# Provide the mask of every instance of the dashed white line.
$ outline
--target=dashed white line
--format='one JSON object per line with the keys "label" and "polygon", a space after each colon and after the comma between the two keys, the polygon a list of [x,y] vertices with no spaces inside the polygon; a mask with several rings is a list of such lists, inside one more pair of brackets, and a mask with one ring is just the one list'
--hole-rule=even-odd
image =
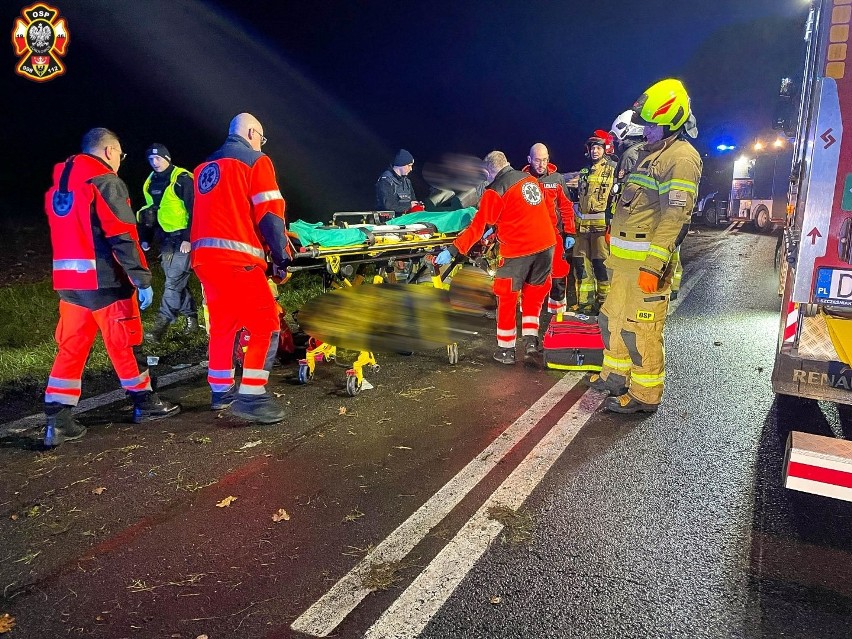
{"label": "dashed white line", "polygon": [[489,517],[488,510],[495,506],[505,506],[515,510],[520,507],[603,401],[604,395],[590,389],[565,414],[506,479],[459,532],[414,581],[379,618],[365,635],[365,639],[404,639],[417,637],[501,531],[504,526]]}
{"label": "dashed white line", "polygon": [[421,541],[431,529],[446,517],[449,513],[540,421],[582,377],[582,373],[573,372],[567,374],[476,457],[341,579],[321,598],[292,623],[291,628],[302,633],[323,637],[331,633],[371,591],[362,585],[363,579],[374,563],[400,561]]}

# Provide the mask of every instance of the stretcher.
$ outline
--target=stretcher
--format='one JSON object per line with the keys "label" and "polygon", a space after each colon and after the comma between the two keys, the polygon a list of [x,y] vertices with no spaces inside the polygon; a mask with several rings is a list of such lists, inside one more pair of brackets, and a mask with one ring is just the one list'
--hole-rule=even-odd
{"label": "stretcher", "polygon": [[[296,321],[311,336],[304,359],[299,360],[298,382],[305,384],[312,380],[317,362],[336,360],[338,346],[360,353],[346,373],[346,389],[349,396],[357,395],[364,386],[364,369],[380,370],[374,351],[406,352],[446,345],[449,364],[458,362],[458,337],[477,332],[470,326],[470,315],[453,310],[448,297],[446,278],[461,264],[459,258],[442,272],[434,263],[433,257],[457,238],[459,233],[470,224],[475,208],[446,212],[421,212],[385,219],[373,212],[336,213],[331,224],[315,224],[299,221],[290,224],[289,234],[294,245],[295,255],[287,272],[313,271],[322,274],[324,294],[314,299],[298,312]],[[419,287],[391,286],[402,284],[429,283],[432,291]],[[381,290],[358,286],[368,281],[381,286]]]}

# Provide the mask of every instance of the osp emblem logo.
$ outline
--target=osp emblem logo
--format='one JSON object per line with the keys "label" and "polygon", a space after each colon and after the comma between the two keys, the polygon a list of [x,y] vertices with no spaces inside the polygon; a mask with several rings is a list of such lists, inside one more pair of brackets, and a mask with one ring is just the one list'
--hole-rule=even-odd
{"label": "osp emblem logo", "polygon": [[524,199],[529,205],[538,205],[543,199],[542,193],[537,183],[531,182],[526,182],[521,188],[521,192]]}
{"label": "osp emblem logo", "polygon": [[12,35],[12,40],[16,55],[20,57],[16,69],[17,74],[38,82],[46,81],[64,73],[65,68],[60,59],[66,53],[69,39],[65,18],[60,19],[58,10],[45,4],[39,3],[22,9],[20,17],[16,19]]}

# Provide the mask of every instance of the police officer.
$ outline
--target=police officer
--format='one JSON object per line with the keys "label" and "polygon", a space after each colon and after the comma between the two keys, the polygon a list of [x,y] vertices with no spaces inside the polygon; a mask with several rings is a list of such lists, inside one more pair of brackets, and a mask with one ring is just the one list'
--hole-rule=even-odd
{"label": "police officer", "polygon": [[[275,266],[284,273],[292,255],[285,233],[285,202],[278,185],[271,159],[260,149],[267,141],[261,123],[248,112],[233,117],[225,143],[196,169],[195,209],[191,227],[192,265],[204,288],[209,315],[209,356],[208,381],[211,387],[211,409],[218,410],[230,407],[232,414],[247,421],[268,424],[282,421],[286,416],[285,410],[265,389],[278,347],[280,328],[277,304],[266,278],[267,254]],[[232,356],[236,336],[244,328],[250,336],[243,358],[242,378],[237,388]]]}
{"label": "police officer", "polygon": [[417,201],[409,175],[413,169],[414,159],[411,153],[404,149],[400,149],[395,156],[391,164],[380,176],[376,183],[376,204],[377,210],[393,211],[398,214],[404,213],[414,209],[422,210],[422,203]]}
{"label": "police officer", "polygon": [[604,404],[607,410],[621,413],[656,412],[662,397],[665,377],[663,330],[668,308],[674,269],[673,256],[687,233],[702,167],[699,155],[685,137],[688,133],[691,111],[689,97],[682,83],[675,79],[665,79],[648,88],[633,105],[633,122],[643,125],[646,142],[624,188],[613,217],[611,232],[611,253],[605,265],[612,271],[612,288],[601,310],[599,320],[605,345],[603,367],[599,375],[593,374],[585,379],[589,386],[613,394]]}
{"label": "police officer", "polygon": [[609,291],[609,281],[604,262],[609,253],[606,229],[606,216],[615,174],[615,163],[609,156],[613,151],[608,134],[603,131],[598,131],[586,141],[586,155],[592,162],[580,171],[578,189],[578,203],[575,222],[577,233],[573,254],[575,274],[578,284],[578,310],[592,315],[597,314],[599,308]]}
{"label": "police officer", "polygon": [[556,222],[556,239],[557,245],[554,251],[552,268],[550,293],[547,302],[547,312],[553,314],[565,312],[567,301],[567,285],[570,266],[566,258],[566,252],[570,250],[575,242],[574,206],[572,201],[568,198],[565,178],[549,160],[549,150],[543,143],[536,143],[530,149],[527,159],[529,164],[521,170],[537,178],[550,208],[554,209]]}
{"label": "police officer", "polygon": [[95,128],[86,133],[82,142],[82,152],[54,166],[52,185],[45,200],[53,253],[53,286],[60,296],[59,321],[55,334],[59,349],[51,370],[45,393],[46,426],[44,442],[48,448],[81,437],[87,430],[72,417],[71,410],[81,397],[81,376],[92,346],[99,330],[122,387],[133,401],[133,423],[174,416],[181,407],[161,399],[153,392],[146,360],[138,351],[143,339],[137,291],[142,310],[152,303],[151,275],[139,245],[136,225],[126,185],[116,174],[124,155],[118,137],[106,128]]}
{"label": "police officer", "polygon": [[496,361],[505,364],[514,364],[516,360],[517,314],[519,295],[521,299],[522,333],[525,344],[525,356],[536,356],[540,351],[539,328],[541,309],[550,287],[550,276],[552,268],[556,223],[555,210],[548,205],[537,179],[531,175],[512,168],[503,152],[494,150],[484,158],[483,165],[490,182],[482,197],[479,208],[468,227],[460,234],[449,248],[443,250],[436,258],[436,265],[448,264],[455,255],[466,254],[483,235],[487,227],[495,227],[499,244],[500,258],[493,286],[498,303],[497,316],[497,349],[493,356]]}
{"label": "police officer", "polygon": [[152,170],[142,187],[146,205],[136,214],[140,224],[140,234],[142,249],[148,250],[153,240],[154,230],[157,229],[160,242],[160,258],[165,277],[165,284],[160,308],[153,327],[145,336],[150,341],[160,341],[172,323],[181,315],[186,317],[185,333],[193,333],[198,327],[196,303],[188,286],[190,274],[190,243],[189,239],[193,200],[193,174],[173,164],[168,149],[162,144],[153,143],[145,153]]}

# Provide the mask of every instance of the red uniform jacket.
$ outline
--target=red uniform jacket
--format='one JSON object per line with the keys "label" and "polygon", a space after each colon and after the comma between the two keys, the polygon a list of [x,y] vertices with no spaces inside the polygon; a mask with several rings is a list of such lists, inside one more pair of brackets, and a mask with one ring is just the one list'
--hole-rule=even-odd
{"label": "red uniform jacket", "polygon": [[230,135],[220,149],[195,169],[195,194],[191,233],[193,266],[213,262],[225,264],[266,267],[266,254],[268,250],[273,262],[282,267],[289,261],[291,254],[285,231],[285,202],[277,184],[273,164],[268,156],[251,148],[246,140],[236,135]]}
{"label": "red uniform jacket", "polygon": [[[111,168],[98,158],[87,154],[78,154],[55,166],[52,185],[45,197],[45,208],[49,223],[53,253],[53,285],[63,299],[95,309],[131,295],[133,286],[143,288],[150,286],[151,278],[144,255],[139,247],[135,216],[131,207],[127,187]],[[101,295],[78,295],[71,292],[100,291]]]}
{"label": "red uniform jacket", "polygon": [[[565,179],[563,175],[557,172],[557,166],[548,162],[546,174],[537,178],[543,191],[548,204],[555,212],[556,220],[556,230],[559,236],[557,241],[561,244],[561,238],[563,234],[572,235],[576,233],[574,218],[574,209],[573,202],[567,197]],[[521,170],[531,174],[529,164]]]}
{"label": "red uniform jacket", "polygon": [[484,233],[486,226],[496,226],[500,244],[500,256],[507,258],[518,257],[535,254],[554,246],[556,242],[555,236],[556,220],[554,207],[549,206],[536,178],[507,166],[499,172],[482,196],[478,210],[471,223],[454,242],[455,249],[465,255]]}

